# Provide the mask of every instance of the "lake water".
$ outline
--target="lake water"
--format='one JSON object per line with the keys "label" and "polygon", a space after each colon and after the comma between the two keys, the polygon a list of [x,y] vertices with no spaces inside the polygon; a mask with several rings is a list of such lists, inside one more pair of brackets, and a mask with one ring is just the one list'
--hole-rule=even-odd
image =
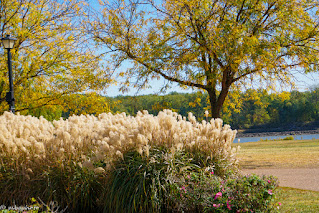
{"label": "lake water", "polygon": [[240,139],[240,143],[249,142],[256,142],[261,140],[262,139],[264,140],[269,139],[267,140],[279,139],[279,138],[283,139],[283,138],[291,136],[294,137],[294,140],[304,140],[319,139],[319,134],[306,134],[302,135],[288,135],[274,136],[256,137],[246,137],[234,138],[236,139],[232,142],[234,143],[238,143],[238,139]]}

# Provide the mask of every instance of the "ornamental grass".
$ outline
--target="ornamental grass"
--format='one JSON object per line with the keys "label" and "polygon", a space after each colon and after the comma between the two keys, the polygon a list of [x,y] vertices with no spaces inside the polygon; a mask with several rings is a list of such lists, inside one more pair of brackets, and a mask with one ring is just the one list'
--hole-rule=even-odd
{"label": "ornamental grass", "polygon": [[[61,119],[50,122],[41,117],[24,116],[7,112],[0,116],[0,203],[8,205],[24,205],[30,203],[30,199],[34,198],[44,204],[55,200],[60,208],[67,208],[67,212],[156,212],[171,211],[176,203],[170,190],[177,183],[173,176],[178,177],[183,171],[194,172],[213,170],[217,176],[224,178],[234,174],[238,177],[237,169],[236,149],[231,147],[237,131],[231,129],[229,125],[223,125],[222,119],[212,119],[208,121],[197,122],[195,117],[190,112],[187,118],[169,110],[164,110],[156,116],[150,114],[146,111],[138,112],[135,117],[129,116],[124,113],[119,114],[103,113],[98,116],[88,115],[72,116],[65,120]],[[123,207],[124,201],[129,203],[129,210]],[[180,158],[182,152],[188,157]],[[120,186],[125,191],[116,191]]]}

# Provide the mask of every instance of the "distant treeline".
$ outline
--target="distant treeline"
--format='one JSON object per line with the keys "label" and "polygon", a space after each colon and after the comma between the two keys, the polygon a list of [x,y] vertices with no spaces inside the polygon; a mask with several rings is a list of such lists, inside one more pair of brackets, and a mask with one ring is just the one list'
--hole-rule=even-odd
{"label": "distant treeline", "polygon": [[[297,91],[276,93],[270,93],[265,90],[247,90],[244,92],[230,92],[226,100],[221,115],[224,123],[229,124],[234,128],[238,129],[259,128],[279,128],[289,129],[306,125],[319,124],[319,88],[310,91],[302,92]],[[37,117],[42,116],[49,120],[59,119],[60,117],[67,118],[73,114],[99,114],[103,112],[107,112],[118,113],[125,112],[130,115],[136,115],[137,111],[146,110],[151,114],[157,115],[159,111],[166,109],[170,109],[182,115],[187,117],[188,112],[192,112],[196,117],[198,121],[206,119],[205,114],[206,109],[210,112],[210,106],[207,94],[199,92],[195,93],[181,93],[173,92],[166,95],[116,96],[118,97],[109,97],[97,96],[93,97],[85,95],[75,95],[70,102],[68,111],[59,106],[45,107],[29,110],[23,113],[33,115]]]}
{"label": "distant treeline", "polygon": [[[246,129],[250,128],[267,127],[300,126],[314,122],[319,121],[319,89],[312,89],[311,91],[301,92],[297,91],[276,93],[270,93],[265,90],[246,90],[245,92],[237,93],[234,92],[230,93],[222,112],[222,118],[225,123],[229,124],[234,128]],[[205,119],[205,110],[209,109],[208,95],[204,93],[180,93],[174,92],[163,96],[157,95],[127,96],[119,96],[112,98],[107,98],[112,107],[111,110],[113,113],[120,112],[126,112],[127,114],[134,115],[139,111],[146,110],[151,114],[157,115],[160,110],[167,109],[171,109],[186,117],[188,112],[192,112],[199,121]]]}

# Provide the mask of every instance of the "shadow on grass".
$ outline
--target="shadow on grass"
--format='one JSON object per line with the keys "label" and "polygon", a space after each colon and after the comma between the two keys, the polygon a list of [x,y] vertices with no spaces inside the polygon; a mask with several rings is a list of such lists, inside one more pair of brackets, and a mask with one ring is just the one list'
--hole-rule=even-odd
{"label": "shadow on grass", "polygon": [[265,162],[259,163],[261,162],[255,163],[257,162],[246,160],[242,160],[244,161],[240,161],[240,169],[252,169],[267,168],[271,168],[275,165],[273,163],[269,162]]}

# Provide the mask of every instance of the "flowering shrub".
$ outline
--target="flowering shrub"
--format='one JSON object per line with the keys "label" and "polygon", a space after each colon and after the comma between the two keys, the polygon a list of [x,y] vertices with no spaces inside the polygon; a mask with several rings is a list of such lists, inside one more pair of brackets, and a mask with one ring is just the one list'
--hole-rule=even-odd
{"label": "flowering shrub", "polygon": [[193,172],[184,176],[175,183],[175,187],[181,191],[175,190],[173,198],[174,202],[178,204],[178,211],[183,212],[273,212],[277,210],[275,202],[275,196],[273,192],[277,189],[277,180],[271,176],[269,177],[264,176],[260,177],[256,175],[246,176],[234,176],[226,178],[227,179],[205,172]]}

